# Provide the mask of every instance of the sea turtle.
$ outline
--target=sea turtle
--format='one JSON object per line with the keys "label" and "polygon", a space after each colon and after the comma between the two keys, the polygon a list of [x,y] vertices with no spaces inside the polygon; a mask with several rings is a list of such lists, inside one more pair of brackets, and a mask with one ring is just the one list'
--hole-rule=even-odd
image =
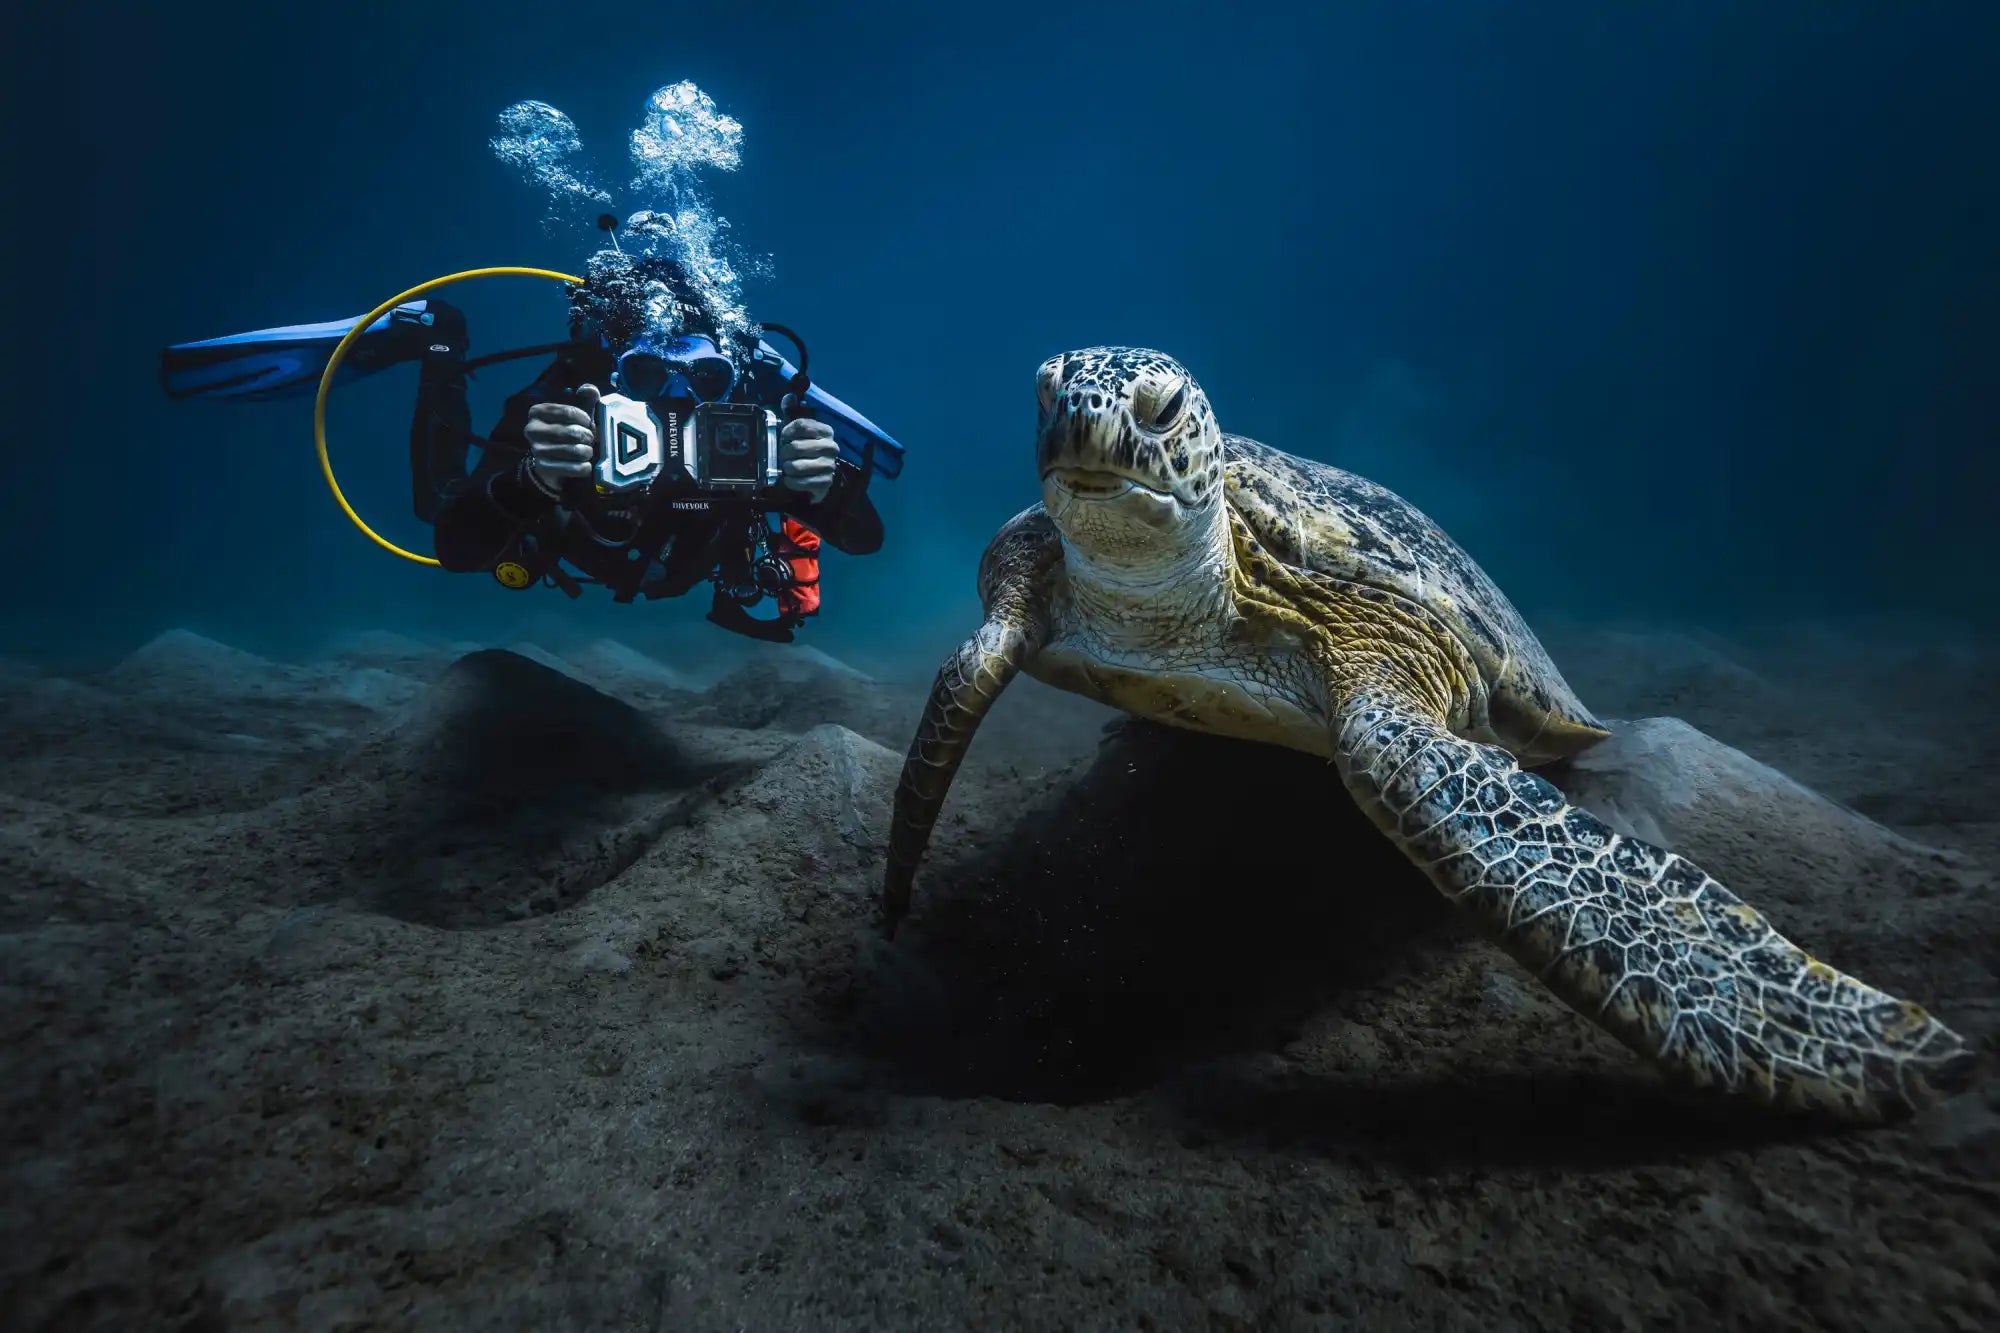
{"label": "sea turtle", "polygon": [[1693,862],[1606,826],[1529,768],[1579,753],[1609,735],[1572,691],[1515,608],[1468,555],[1410,503],[1370,480],[1220,431],[1205,393],[1174,358],[1141,348],[1095,347],[1054,357],[1039,367],[1037,458],[1044,500],[1007,522],[984,553],[977,576],[985,621],[940,668],[896,792],[883,904],[890,932],[907,911],[915,872],[952,778],[988,708],[1018,672],[1160,723],[1299,749],[1331,760],[1351,796],[1424,873],[1565,1001],[1678,1079],[1772,1104],[1866,1122],[1909,1110],[1967,1085],[1975,1060],[1963,1040],[1914,1003],[1894,998],[1811,958]]}

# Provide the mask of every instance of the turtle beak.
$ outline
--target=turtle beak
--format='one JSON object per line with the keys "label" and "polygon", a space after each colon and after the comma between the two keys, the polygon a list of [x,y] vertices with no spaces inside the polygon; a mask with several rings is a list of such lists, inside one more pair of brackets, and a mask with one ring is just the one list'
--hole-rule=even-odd
{"label": "turtle beak", "polygon": [[1169,492],[1158,490],[1126,475],[1105,470],[1057,466],[1046,471],[1042,478],[1043,506],[1064,532],[1078,536],[1091,531],[1160,532],[1173,529],[1180,511],[1179,501]]}
{"label": "turtle beak", "polygon": [[1055,467],[1043,470],[1042,481],[1045,487],[1052,486],[1078,500],[1094,501],[1115,499],[1136,491],[1164,498],[1172,498],[1170,493],[1122,472],[1102,469],[1071,467]]}
{"label": "turtle beak", "polygon": [[1163,499],[1173,499],[1172,492],[1160,480],[1116,459],[1116,443],[1124,433],[1122,415],[1113,410],[1072,409],[1067,397],[1061,397],[1044,416],[1038,443],[1038,461],[1043,488],[1055,487],[1067,497],[1082,501],[1114,500],[1138,490]]}

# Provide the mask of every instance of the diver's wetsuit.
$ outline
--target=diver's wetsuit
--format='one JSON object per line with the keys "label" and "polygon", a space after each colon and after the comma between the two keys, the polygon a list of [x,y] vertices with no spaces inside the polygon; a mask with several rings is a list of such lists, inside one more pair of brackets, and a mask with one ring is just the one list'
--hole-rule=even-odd
{"label": "diver's wetsuit", "polygon": [[[532,578],[564,583],[563,560],[607,587],[616,600],[680,596],[704,580],[717,565],[724,539],[737,529],[740,511],[675,509],[663,496],[639,513],[572,509],[551,498],[527,477],[524,429],[532,405],[561,398],[585,383],[607,388],[614,363],[609,351],[581,344],[564,349],[530,386],[509,398],[489,439],[513,449],[486,449],[469,475],[465,467],[472,436],[464,370],[465,328],[460,312],[433,301],[437,316],[423,365],[410,445],[416,516],[434,525],[435,554],[444,568],[457,572],[489,571],[504,560],[520,564]],[[859,471],[843,459],[824,501],[789,491],[773,512],[789,514],[817,531],[832,547],[854,555],[878,551],[884,534],[881,521],[862,487]]]}

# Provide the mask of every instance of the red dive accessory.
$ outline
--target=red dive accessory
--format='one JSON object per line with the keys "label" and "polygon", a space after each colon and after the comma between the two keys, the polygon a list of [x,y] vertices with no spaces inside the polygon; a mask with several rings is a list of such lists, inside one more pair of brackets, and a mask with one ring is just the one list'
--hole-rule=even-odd
{"label": "red dive accessory", "polygon": [[790,617],[802,618],[816,613],[821,602],[819,553],[821,542],[819,534],[789,515],[782,517],[778,554],[790,571],[789,583],[776,596],[782,613]]}
{"label": "red dive accessory", "polygon": [[[791,642],[795,629],[819,609],[821,598],[819,587],[820,534],[788,515],[773,529],[762,515],[752,521],[745,556],[725,561],[712,577],[715,591],[707,620],[735,632],[771,642]],[[768,597],[776,600],[778,614],[766,620],[751,616],[747,608]]]}

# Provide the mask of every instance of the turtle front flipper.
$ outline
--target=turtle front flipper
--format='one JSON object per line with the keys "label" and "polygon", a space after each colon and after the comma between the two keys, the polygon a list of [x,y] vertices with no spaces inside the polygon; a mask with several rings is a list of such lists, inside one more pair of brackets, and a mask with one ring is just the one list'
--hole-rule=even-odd
{"label": "turtle front flipper", "polygon": [[1683,1082],[1855,1121],[1879,1121],[1964,1089],[1977,1062],[1963,1040],[1914,1003],[1894,998],[1819,962],[1778,934],[1762,916],[1687,859],[1614,831],[1499,749],[1467,742],[1395,698],[1364,695],[1347,700],[1332,721],[1337,762],[1350,793],[1445,895],[1473,912],[1498,942],[1569,1004]]}
{"label": "turtle front flipper", "polygon": [[1039,645],[1029,627],[990,619],[943,664],[939,671],[903,769],[895,797],[883,899],[886,932],[892,936],[908,908],[916,870],[953,779],[984,716]]}
{"label": "turtle front flipper", "polygon": [[1060,547],[1045,517],[1036,508],[1016,517],[996,537],[982,560],[979,581],[986,621],[940,667],[902,771],[895,798],[882,900],[885,930],[891,937],[908,910],[915,874],[954,776],[988,710],[1047,639],[1049,577],[1060,557]]}

